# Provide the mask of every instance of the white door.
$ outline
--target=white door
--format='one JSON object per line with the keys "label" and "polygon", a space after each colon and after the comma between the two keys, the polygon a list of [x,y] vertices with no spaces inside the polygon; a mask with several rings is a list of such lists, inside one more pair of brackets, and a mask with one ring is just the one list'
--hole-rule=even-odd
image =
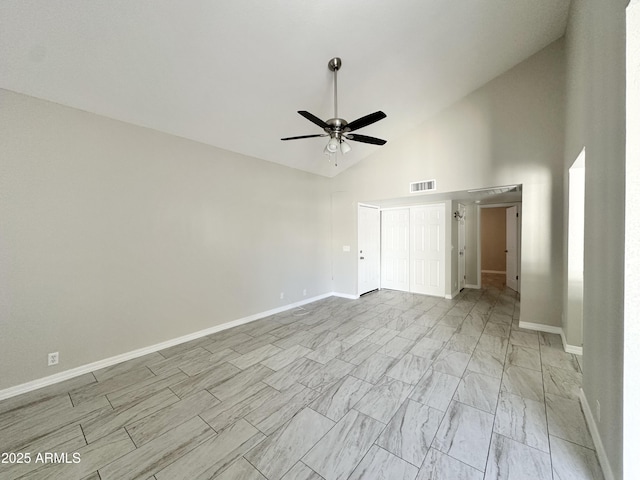
{"label": "white door", "polygon": [[458,210],[459,215],[458,220],[458,291],[462,290],[466,284],[466,248],[465,215],[466,213],[464,204],[458,204]]}
{"label": "white door", "polygon": [[410,211],[408,207],[403,209],[383,210],[381,216],[381,288],[408,291],[410,287],[409,276],[409,267],[410,253],[409,249]]}
{"label": "white door", "polygon": [[411,235],[410,244],[410,291],[417,293],[439,296],[445,296],[445,204],[440,204],[411,207],[410,226]]}
{"label": "white door", "polygon": [[518,270],[518,207],[516,206],[506,208],[506,282],[508,287],[516,291],[519,291],[518,284],[519,277]]}
{"label": "white door", "polygon": [[359,204],[358,209],[358,295],[360,295],[378,289],[380,285],[380,211],[378,207],[373,207]]}

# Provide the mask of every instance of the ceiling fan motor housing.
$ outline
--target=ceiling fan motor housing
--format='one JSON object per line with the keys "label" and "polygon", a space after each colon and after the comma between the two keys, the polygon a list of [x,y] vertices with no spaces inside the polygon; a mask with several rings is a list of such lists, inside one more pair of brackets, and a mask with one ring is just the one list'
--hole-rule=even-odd
{"label": "ceiling fan motor housing", "polygon": [[340,133],[345,133],[351,130],[347,127],[348,123],[346,120],[339,118],[333,118],[326,121],[328,126],[323,129],[328,133],[333,133],[331,132]]}

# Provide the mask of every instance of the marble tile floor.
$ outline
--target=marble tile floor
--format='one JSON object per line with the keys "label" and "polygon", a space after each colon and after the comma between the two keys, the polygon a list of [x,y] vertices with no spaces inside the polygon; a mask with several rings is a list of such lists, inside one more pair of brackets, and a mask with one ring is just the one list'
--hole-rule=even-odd
{"label": "marble tile floor", "polygon": [[[0,463],[0,479],[154,480],[201,479],[232,480],[310,480],[563,479],[603,479],[602,474],[578,398],[582,375],[575,356],[563,352],[560,336],[519,329],[519,297],[497,280],[481,290],[464,290],[453,301],[383,289],[354,300],[333,297],[158,352],[0,402],[0,452],[30,453],[30,463]],[[37,454],[56,453],[66,463],[37,463]]]}

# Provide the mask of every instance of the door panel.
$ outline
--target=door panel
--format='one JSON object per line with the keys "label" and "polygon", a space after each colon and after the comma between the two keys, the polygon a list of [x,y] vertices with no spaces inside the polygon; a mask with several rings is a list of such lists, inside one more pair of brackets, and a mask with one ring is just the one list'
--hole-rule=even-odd
{"label": "door panel", "polygon": [[373,290],[378,290],[380,284],[380,208],[360,205],[358,207],[358,296]]}
{"label": "door panel", "polygon": [[382,220],[381,229],[382,233],[381,237],[381,287],[391,289],[409,291],[409,208],[405,209],[389,210],[383,211],[381,215]]}
{"label": "door panel", "polygon": [[444,204],[437,204],[415,207],[411,207],[410,224],[411,237],[410,254],[410,292],[441,296],[445,295],[445,287],[444,283],[445,271],[444,231],[445,225],[445,220],[444,216],[445,208]]}
{"label": "door panel", "polygon": [[519,292],[518,283],[518,206],[514,206],[506,209],[506,282],[508,287]]}
{"label": "door panel", "polygon": [[460,215],[458,222],[458,291],[462,290],[466,285],[466,235],[465,222],[466,212],[464,204],[458,204],[458,211]]}

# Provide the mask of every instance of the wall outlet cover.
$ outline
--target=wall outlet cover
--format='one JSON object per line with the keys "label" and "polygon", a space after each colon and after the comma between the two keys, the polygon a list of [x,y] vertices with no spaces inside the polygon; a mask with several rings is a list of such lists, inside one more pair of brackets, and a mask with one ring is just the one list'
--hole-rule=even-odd
{"label": "wall outlet cover", "polygon": [[59,354],[58,352],[48,353],[48,366],[50,366],[57,365],[59,361]]}

